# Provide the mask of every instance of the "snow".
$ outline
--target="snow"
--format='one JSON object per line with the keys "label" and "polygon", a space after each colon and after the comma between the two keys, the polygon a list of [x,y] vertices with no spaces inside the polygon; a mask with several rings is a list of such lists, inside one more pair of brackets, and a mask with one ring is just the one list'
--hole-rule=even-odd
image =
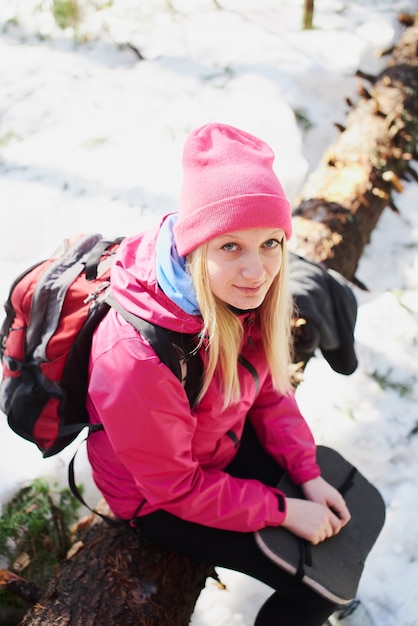
{"label": "snow", "polygon": [[[76,42],[71,29],[58,30],[48,10],[49,2],[36,0],[2,0],[0,11],[0,55],[3,60],[0,87],[0,185],[2,232],[0,251],[0,299],[4,301],[13,278],[23,269],[53,252],[62,239],[75,233],[97,231],[110,236],[130,234],[152,225],[163,214],[177,209],[183,141],[190,130],[211,120],[234,124],[265,139],[276,152],[276,169],[292,201],[336,134],[335,122],[343,123],[347,112],[346,96],[356,101],[359,82],[354,71],[378,72],[387,61],[377,53],[395,43],[403,29],[395,18],[401,11],[416,12],[416,0],[315,0],[314,31],[301,31],[303,2],[292,0],[163,0],[80,3],[84,10]],[[362,257],[356,276],[369,287],[368,293],[354,288],[359,304],[356,344],[360,367],[349,377],[336,374],[319,354],[311,361],[296,395],[318,442],[333,446],[351,460],[381,491],[387,505],[387,522],[367,562],[358,594],[378,626],[418,626],[416,504],[418,500],[417,367],[418,319],[418,185],[410,181],[396,198],[399,215],[386,208]],[[191,626],[251,626],[260,604],[272,593],[268,587],[241,574],[219,570],[225,591],[209,580],[197,604]],[[52,476],[66,485],[67,464],[80,440],[56,457],[44,460],[34,446],[17,437],[0,417],[0,502],[4,503],[24,484],[40,475]],[[94,505],[99,495],[92,484],[83,445],[76,462],[77,481],[85,482],[87,500]]]}

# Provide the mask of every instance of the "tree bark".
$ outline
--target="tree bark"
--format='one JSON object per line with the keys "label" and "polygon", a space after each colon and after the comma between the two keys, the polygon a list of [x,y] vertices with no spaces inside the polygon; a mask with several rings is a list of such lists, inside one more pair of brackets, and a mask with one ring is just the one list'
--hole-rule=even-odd
{"label": "tree bark", "polygon": [[[388,67],[376,77],[367,77],[370,88],[361,87],[359,103],[351,110],[337,140],[329,147],[316,170],[307,181],[294,215],[294,251],[310,259],[335,269],[350,280],[354,279],[359,259],[384,208],[388,206],[396,210],[392,192],[402,190],[401,180],[414,175],[409,163],[415,158],[418,129],[418,24],[406,30],[394,50]],[[214,573],[211,567],[162,550],[147,543],[141,535],[129,528],[110,528],[102,521],[98,521],[84,533],[78,552],[63,563],[39,602],[26,615],[20,626],[36,626],[46,624],[80,626],[103,624],[108,626],[187,626],[206,578]]]}
{"label": "tree bark", "polygon": [[[212,567],[204,563],[195,562],[178,554],[167,552],[147,542],[139,532],[122,523],[111,526],[95,516],[89,516],[79,527],[81,531],[81,539],[75,543],[70,557],[61,564],[57,573],[43,593],[39,601],[25,616],[19,626],[44,626],[49,623],[58,626],[96,626],[102,624],[108,626],[187,626],[199,595],[208,577],[216,575]],[[111,515],[106,506],[101,504],[100,509],[102,514]]]}
{"label": "tree bark", "polygon": [[360,86],[360,101],[348,114],[345,125],[336,140],[325,152],[318,166],[308,179],[298,200],[299,204],[294,211],[294,235],[291,246],[292,250],[305,257],[338,271],[349,280],[354,280],[359,260],[385,207],[389,206],[396,211],[394,192],[402,191],[402,179],[417,178],[410,161],[417,158],[416,150],[418,131],[418,22],[406,30],[392,53],[391,61],[377,77],[367,76],[359,72],[359,76],[368,80],[370,87]]}
{"label": "tree bark", "polygon": [[313,27],[314,4],[314,0],[305,0],[304,2],[303,17],[303,29],[307,30],[311,30]]}

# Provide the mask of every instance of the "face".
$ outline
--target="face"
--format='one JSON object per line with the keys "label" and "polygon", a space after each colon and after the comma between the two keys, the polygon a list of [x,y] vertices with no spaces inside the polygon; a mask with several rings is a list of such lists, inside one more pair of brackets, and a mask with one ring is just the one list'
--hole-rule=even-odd
{"label": "face", "polygon": [[280,271],[282,260],[282,242],[284,238],[284,233],[282,229],[256,228],[257,229],[241,230],[221,235],[209,241],[207,251],[207,263],[210,289],[215,296],[229,305],[244,310],[256,308],[261,305],[274,279]]}

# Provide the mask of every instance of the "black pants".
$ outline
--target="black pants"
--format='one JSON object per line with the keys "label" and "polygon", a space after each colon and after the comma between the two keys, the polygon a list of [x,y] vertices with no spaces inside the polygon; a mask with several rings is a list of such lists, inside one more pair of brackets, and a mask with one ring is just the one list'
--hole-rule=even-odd
{"label": "black pants", "polygon": [[[275,592],[262,607],[256,619],[255,626],[322,626],[328,617],[335,609],[334,605],[317,594],[304,584],[297,581],[267,558],[258,548],[253,533],[246,533],[216,529],[183,520],[163,510],[137,518],[137,524],[148,540],[168,550],[187,555],[191,558],[217,566],[241,572],[259,580],[273,588]],[[282,473],[281,469],[263,450],[251,426],[247,424],[238,454],[226,471],[232,475],[244,478],[254,478],[272,486],[276,485]]]}

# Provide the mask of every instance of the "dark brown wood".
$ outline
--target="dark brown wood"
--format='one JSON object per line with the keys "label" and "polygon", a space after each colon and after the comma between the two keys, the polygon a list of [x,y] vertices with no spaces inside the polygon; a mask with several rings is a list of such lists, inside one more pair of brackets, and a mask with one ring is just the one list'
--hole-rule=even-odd
{"label": "dark brown wood", "polygon": [[215,575],[212,567],[166,551],[148,543],[139,532],[126,525],[111,527],[101,520],[87,524],[80,539],[74,544],[73,555],[61,564],[56,575],[33,608],[22,619],[21,626],[42,626],[46,624],[80,626],[96,626],[100,624],[110,626],[188,626],[196,602],[208,576]]}
{"label": "dark brown wood", "polygon": [[359,260],[383,211],[387,207],[397,211],[393,193],[402,191],[402,180],[414,176],[410,164],[415,157],[418,132],[418,23],[405,30],[399,42],[393,49],[391,59],[386,68],[376,78],[359,73],[362,79],[367,79],[370,84],[361,85],[359,101],[350,111],[338,137],[326,151],[318,166],[308,179],[298,199],[298,204],[294,211],[294,235],[291,248],[303,256],[337,270],[349,280],[354,280]]}
{"label": "dark brown wood", "polygon": [[8,570],[0,569],[0,585],[6,589],[11,593],[19,597],[29,604],[35,604],[39,599],[42,593],[42,591],[33,583]]}

